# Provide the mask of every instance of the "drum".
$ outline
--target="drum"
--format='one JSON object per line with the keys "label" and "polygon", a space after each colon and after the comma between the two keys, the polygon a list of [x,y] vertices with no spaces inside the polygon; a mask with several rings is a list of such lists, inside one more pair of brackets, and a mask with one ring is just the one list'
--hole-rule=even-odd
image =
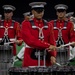
{"label": "drum", "polygon": [[0,45],[0,75],[8,75],[8,70],[11,66],[13,61],[12,59],[13,55],[13,46],[5,45]]}
{"label": "drum", "polygon": [[68,47],[64,47],[57,50],[57,55],[56,59],[57,63],[61,64],[62,65],[68,64],[69,58],[70,57],[69,52],[69,48]]}
{"label": "drum", "polygon": [[10,62],[12,57],[13,57],[13,46],[5,45],[0,45],[0,62]]}
{"label": "drum", "polygon": [[9,69],[9,75],[75,75],[75,67],[73,66],[68,66],[56,67],[52,66],[54,67],[40,67],[28,68],[30,67],[21,68],[13,67]]}

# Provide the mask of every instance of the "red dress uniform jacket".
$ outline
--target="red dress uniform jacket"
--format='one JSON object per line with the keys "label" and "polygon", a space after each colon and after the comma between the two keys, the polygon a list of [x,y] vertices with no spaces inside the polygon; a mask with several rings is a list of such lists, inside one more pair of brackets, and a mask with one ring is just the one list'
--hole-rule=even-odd
{"label": "red dress uniform jacket", "polygon": [[[37,66],[38,64],[38,60],[35,60],[31,58],[31,54],[34,48],[38,49],[43,50],[49,47],[51,43],[51,45],[56,45],[55,42],[54,36],[53,33],[53,28],[49,23],[48,25],[48,29],[43,29],[44,39],[43,41],[42,39],[42,41],[38,39],[39,35],[39,33],[38,29],[33,29],[31,23],[28,21],[24,21],[22,24],[22,37],[24,41],[29,47],[26,47],[25,50],[23,63],[23,67],[32,66]],[[33,20],[35,25],[36,26],[40,27],[40,28],[44,26],[44,24],[42,20],[39,20],[39,21],[34,18]],[[48,53],[50,54],[48,55],[56,57],[56,51],[52,51]],[[47,66],[51,65],[50,62],[50,61],[49,59],[46,63]],[[43,61],[42,59],[40,65],[43,65]],[[50,60],[50,57],[49,58]]]}
{"label": "red dress uniform jacket", "polygon": [[[62,29],[62,38],[65,44],[67,44],[67,43],[75,41],[75,36],[73,24],[69,21],[68,20],[66,27],[66,29]],[[65,24],[64,20],[60,21],[61,20],[57,20],[56,23],[56,27],[60,29],[64,27],[64,22]],[[54,32],[55,40],[59,39],[58,38],[58,30],[56,29],[54,29]],[[53,25],[54,28],[54,20],[50,21],[49,23]]]}
{"label": "red dress uniform jacket", "polygon": [[[8,23],[5,19],[4,21],[1,21],[0,24],[0,39],[1,41],[4,35],[5,28],[3,27],[9,27],[8,30],[8,36],[10,40],[11,41],[15,40],[15,38],[19,40],[21,40],[21,35],[20,24],[17,22],[13,20],[8,20]],[[13,54],[16,55],[16,44],[14,42],[13,47]],[[12,23],[13,23],[13,24],[12,25]],[[20,44],[19,43],[19,45],[20,45]]]}

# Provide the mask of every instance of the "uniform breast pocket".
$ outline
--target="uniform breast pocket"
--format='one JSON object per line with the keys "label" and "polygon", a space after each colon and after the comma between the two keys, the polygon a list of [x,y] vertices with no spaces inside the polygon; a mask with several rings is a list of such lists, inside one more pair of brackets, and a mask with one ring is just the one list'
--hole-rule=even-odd
{"label": "uniform breast pocket", "polygon": [[32,34],[32,36],[38,37],[39,35],[39,30],[37,29],[33,29],[31,31],[30,29],[30,33]]}
{"label": "uniform breast pocket", "polygon": [[44,38],[48,39],[47,38],[49,37],[50,33],[48,30],[49,29],[45,29],[43,30]]}
{"label": "uniform breast pocket", "polygon": [[1,39],[4,35],[4,29],[2,28],[0,28],[0,37]]}
{"label": "uniform breast pocket", "polygon": [[16,33],[16,31],[12,28],[10,28],[8,32],[8,33],[11,38],[15,38],[14,37]]}

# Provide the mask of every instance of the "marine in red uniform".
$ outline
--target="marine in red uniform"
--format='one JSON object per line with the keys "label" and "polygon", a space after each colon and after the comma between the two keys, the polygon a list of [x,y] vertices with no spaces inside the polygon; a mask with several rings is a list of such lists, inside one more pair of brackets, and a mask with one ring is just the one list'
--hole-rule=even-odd
{"label": "marine in red uniform", "polygon": [[[63,4],[59,4],[55,6],[57,17],[57,19],[55,20],[50,21],[49,23],[53,25],[54,29],[54,34],[57,45],[58,46],[66,44],[70,42],[74,42],[75,40],[75,35],[73,26],[72,22],[69,21],[65,19],[66,11],[68,8],[68,6]],[[63,56],[66,54],[64,52],[60,58],[60,54],[62,54],[60,53],[58,54],[57,55],[57,62],[62,63],[63,63],[63,61],[66,63],[65,61],[69,59]],[[60,52],[62,49],[61,47]],[[74,45],[75,44],[71,45],[74,46]],[[64,51],[64,48],[63,49]],[[65,49],[66,51],[66,48]],[[69,51],[68,50],[68,52],[69,52]],[[63,59],[62,60],[62,58],[63,58]]]}
{"label": "marine in red uniform", "polygon": [[[21,60],[22,61],[24,56],[25,46],[25,42],[24,45],[17,55],[16,56],[15,62],[19,60]],[[30,12],[25,12],[24,14],[23,12],[24,20],[23,19],[22,23],[30,20]]]}
{"label": "marine in red uniform", "polygon": [[23,13],[24,17],[24,20],[29,21],[30,17],[30,12],[25,12],[27,13]]}
{"label": "marine in red uniform", "polygon": [[[24,41],[24,45],[20,51],[17,55],[17,59],[15,61],[18,59],[21,60],[23,60],[24,56],[25,47],[25,43]],[[32,20],[34,16],[33,15],[32,16],[30,12],[27,12],[23,13],[24,17],[24,21],[22,23],[26,21],[28,21]]]}
{"label": "marine in red uniform", "polygon": [[[31,6],[32,10],[32,14],[34,14],[34,19],[32,20],[27,22],[23,22],[22,25],[22,37],[24,41],[26,44],[26,46],[24,54],[23,67],[32,66],[38,66],[38,56],[39,58],[38,53],[38,51],[43,52],[44,52],[46,48],[49,48],[49,50],[54,50],[52,51],[47,51],[47,54],[46,59],[47,57],[46,62],[46,66],[50,66],[51,64],[55,64],[56,62],[56,58],[55,60],[56,54],[56,50],[55,52],[56,46],[56,45],[53,33],[53,27],[44,20],[42,18],[44,14],[44,5],[46,5],[46,3],[44,2],[33,2],[29,4]],[[43,56],[44,55],[40,54],[40,66],[43,66],[44,65]]]}
{"label": "marine in red uniform", "polygon": [[69,22],[72,17],[73,17],[74,13],[75,12],[68,12],[70,13],[66,13],[65,17],[66,19],[64,20],[69,20]]}
{"label": "marine in red uniform", "polygon": [[[0,25],[0,42],[4,36],[4,34],[6,34],[11,42],[15,42],[13,44],[13,54],[16,55],[16,44],[21,45],[22,41],[21,36],[20,30],[21,32],[20,28],[20,24],[17,22],[13,20],[12,21],[13,12],[16,8],[14,6],[10,5],[5,5],[3,6],[4,12],[4,20],[1,20]],[[6,30],[7,28],[7,32]]]}

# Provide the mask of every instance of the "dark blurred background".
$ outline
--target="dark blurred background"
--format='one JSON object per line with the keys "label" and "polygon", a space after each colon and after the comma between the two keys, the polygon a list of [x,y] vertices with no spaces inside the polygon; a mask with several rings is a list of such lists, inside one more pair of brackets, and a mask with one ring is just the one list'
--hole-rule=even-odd
{"label": "dark blurred background", "polygon": [[30,2],[38,2],[36,1],[41,2],[47,2],[47,5],[45,7],[45,11],[44,18],[48,20],[55,19],[56,17],[56,12],[54,8],[54,6],[57,4],[61,4],[59,3],[68,5],[69,8],[68,8],[67,12],[75,12],[75,5],[74,0],[0,0],[0,15],[1,13],[4,18],[3,13],[3,11],[2,6],[6,4],[8,4],[12,5],[16,7],[16,11],[15,9],[13,18],[16,20],[21,22],[23,19],[23,13],[30,11],[32,10],[30,10],[31,8],[29,5]]}

